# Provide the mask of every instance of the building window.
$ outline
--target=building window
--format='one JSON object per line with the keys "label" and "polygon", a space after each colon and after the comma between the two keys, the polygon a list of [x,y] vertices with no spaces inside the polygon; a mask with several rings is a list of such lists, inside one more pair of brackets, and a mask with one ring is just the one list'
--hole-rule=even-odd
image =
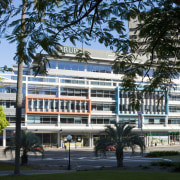
{"label": "building window", "polygon": [[109,104],[103,103],[105,104],[92,104],[92,111],[108,111],[115,112],[115,104]]}
{"label": "building window", "polygon": [[0,84],[0,93],[16,93],[17,92],[17,88],[16,85],[7,84],[3,84],[2,87]]}
{"label": "building window", "polygon": [[49,63],[47,63],[47,68],[54,69],[56,69],[56,61],[49,61]]}
{"label": "building window", "polygon": [[180,110],[180,106],[169,106],[169,110],[170,112],[174,112],[177,113],[178,112],[179,114]]}
{"label": "building window", "polygon": [[39,115],[34,116],[32,115],[28,115],[27,119],[27,123],[30,124],[57,124],[57,116]]}
{"label": "building window", "polygon": [[116,92],[115,91],[101,90],[91,90],[91,97],[98,97],[102,98],[100,97],[105,98],[110,98],[115,99]]}
{"label": "building window", "polygon": [[138,118],[136,117],[119,117],[119,122],[122,123],[126,122],[130,124],[138,124]]}
{"label": "building window", "polygon": [[0,106],[2,106],[4,108],[16,108],[16,101],[10,100],[0,100]]}
{"label": "building window", "polygon": [[110,66],[100,65],[91,64],[87,64],[87,71],[90,72],[106,73],[111,73],[111,67]]}
{"label": "building window", "polygon": [[102,117],[93,117],[92,115],[91,120],[91,124],[114,124],[116,122],[116,118],[114,117],[104,117],[106,116]]}
{"label": "building window", "polygon": [[88,124],[88,117],[82,116],[61,116],[60,121],[62,124]]}
{"label": "building window", "polygon": [[180,124],[180,118],[169,118],[168,120],[168,124]]}
{"label": "building window", "polygon": [[86,89],[77,89],[65,88],[61,88],[60,94],[63,96],[83,96],[88,97],[88,90]]}
{"label": "building window", "polygon": [[28,94],[36,94],[47,95],[51,95],[58,96],[58,87],[54,86],[55,87],[51,86],[28,86]]}

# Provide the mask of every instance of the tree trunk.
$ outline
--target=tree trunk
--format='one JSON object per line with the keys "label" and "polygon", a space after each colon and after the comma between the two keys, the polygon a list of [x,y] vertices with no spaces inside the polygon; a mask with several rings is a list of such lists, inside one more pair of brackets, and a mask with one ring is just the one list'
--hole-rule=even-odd
{"label": "tree trunk", "polygon": [[21,117],[22,111],[21,113],[22,107],[22,91],[23,85],[22,81],[23,71],[23,61],[24,43],[25,25],[26,10],[26,6],[27,0],[22,0],[23,4],[21,24],[22,24],[21,29],[21,33],[20,48],[22,51],[20,56],[19,54],[18,65],[18,71],[17,86],[16,103],[16,139],[16,143],[15,160],[15,165],[14,174],[16,175],[20,175],[20,155],[21,137]]}
{"label": "tree trunk", "polygon": [[22,157],[21,158],[21,165],[27,165],[28,163],[28,157],[27,153],[23,153]]}
{"label": "tree trunk", "polygon": [[121,150],[117,149],[116,152],[117,166],[118,167],[123,167],[123,149],[119,149]]}

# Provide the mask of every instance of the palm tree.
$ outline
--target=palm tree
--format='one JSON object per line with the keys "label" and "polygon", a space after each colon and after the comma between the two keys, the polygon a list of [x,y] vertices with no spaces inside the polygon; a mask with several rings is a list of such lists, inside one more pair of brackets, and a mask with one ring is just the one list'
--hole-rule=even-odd
{"label": "palm tree", "polygon": [[[41,153],[43,158],[44,152],[44,150],[41,144],[40,139],[40,138],[33,133],[31,132],[27,132],[27,133],[23,131],[22,132],[20,143],[20,147],[22,151],[21,161],[21,165],[26,165],[28,162],[28,152],[33,152],[34,154],[39,153]],[[11,151],[11,154],[13,150],[16,150],[16,139],[13,137],[11,140],[11,145],[5,148],[4,150],[5,156],[7,152],[7,151]]]}
{"label": "palm tree", "polygon": [[122,167],[123,165],[123,152],[124,148],[129,147],[131,148],[133,153],[135,153],[134,152],[136,145],[140,147],[142,155],[145,147],[144,144],[144,142],[140,136],[136,133],[132,132],[133,126],[128,125],[128,123],[116,123],[114,124],[115,128],[111,126],[107,126],[104,132],[106,135],[106,137],[104,138],[100,138],[95,144],[95,153],[97,157],[99,151],[100,152],[104,153],[105,156],[106,152],[106,149],[108,145],[115,145],[116,147],[116,153],[115,151],[117,163],[117,167]]}

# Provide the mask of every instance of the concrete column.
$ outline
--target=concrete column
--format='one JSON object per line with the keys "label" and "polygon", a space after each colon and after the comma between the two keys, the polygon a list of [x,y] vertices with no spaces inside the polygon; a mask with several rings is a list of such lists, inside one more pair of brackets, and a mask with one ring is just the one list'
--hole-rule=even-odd
{"label": "concrete column", "polygon": [[27,128],[27,114],[25,112],[25,125]]}
{"label": "concrete column", "polygon": [[61,146],[60,137],[60,132],[58,132],[57,135],[57,147],[60,147]]}
{"label": "concrete column", "polygon": [[[90,100],[91,96],[91,88],[89,86],[88,91],[88,97]],[[90,82],[89,81],[89,83],[90,83]]]}
{"label": "concrete column", "polygon": [[58,114],[58,121],[57,124],[59,128],[61,126],[60,121],[60,114]]}
{"label": "concrete column", "polygon": [[168,116],[166,116],[165,119],[165,126],[168,126]]}
{"label": "concrete column", "polygon": [[91,115],[89,115],[88,118],[88,125],[92,124],[91,123]]}
{"label": "concrete column", "polygon": [[56,97],[60,97],[61,85],[61,78],[58,78],[58,84],[59,82],[58,89],[58,96]]}
{"label": "concrete column", "polygon": [[119,121],[119,117],[120,116],[116,115],[116,123],[120,122]]}
{"label": "concrete column", "polygon": [[4,128],[3,133],[3,147],[6,147],[6,130]]}
{"label": "concrete column", "polygon": [[93,135],[94,134],[90,133],[90,148],[93,148]]}
{"label": "concrete column", "polygon": [[93,148],[94,144],[93,134],[91,134],[92,136],[92,146]]}

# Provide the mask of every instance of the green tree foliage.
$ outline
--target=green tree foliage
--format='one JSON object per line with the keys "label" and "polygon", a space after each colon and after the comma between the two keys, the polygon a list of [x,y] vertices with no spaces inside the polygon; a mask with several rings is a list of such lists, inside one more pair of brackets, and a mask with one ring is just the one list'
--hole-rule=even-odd
{"label": "green tree foliage", "polygon": [[[170,91],[176,89],[176,81],[172,80],[179,78],[180,68],[180,30],[180,19],[179,21],[180,13],[180,6],[178,5],[180,1],[163,0],[156,3],[155,6],[148,10],[138,12],[134,18],[132,16],[131,18],[137,25],[136,29],[135,34],[138,38],[130,40],[129,45],[131,52],[123,56],[119,56],[116,60],[114,65],[115,73],[124,72],[123,80],[122,85],[128,91],[135,92],[140,86],[136,81],[144,82],[144,81],[148,82],[141,93],[137,96],[132,96],[131,99],[132,105],[139,110],[140,102],[146,92],[153,92],[156,88],[165,91]],[[145,60],[140,61],[140,63],[135,63],[136,60],[141,59],[142,56],[145,56]]]}
{"label": "green tree foliage", "polygon": [[[20,148],[22,149],[21,164],[23,165],[28,163],[28,154],[29,152],[33,152],[35,154],[39,153],[42,154],[42,158],[44,155],[44,150],[41,144],[40,138],[33,133],[31,132],[27,132],[27,133],[23,131],[22,132],[21,140],[20,143],[21,141]],[[15,140],[16,141],[14,137],[12,137],[11,140],[11,145],[6,147],[4,150],[5,155],[7,152],[8,151],[12,152],[12,151],[16,149],[16,144]]]}
{"label": "green tree foliage", "polygon": [[[155,62],[151,60],[147,62],[146,66],[142,64],[140,67],[134,63],[136,56],[132,55],[128,56],[129,48],[136,50],[137,44],[138,43],[130,41],[125,31],[126,27],[124,22],[136,17],[142,17],[141,13],[148,14],[146,17],[153,16],[153,10],[159,10],[160,20],[165,10],[169,16],[174,13],[173,17],[179,17],[179,7],[174,4],[179,2],[179,0],[108,0],[49,0],[23,0],[19,1],[7,0],[0,0],[0,37],[5,38],[11,43],[15,43],[17,48],[14,58],[18,65],[18,71],[16,107],[16,130],[17,142],[16,167],[18,166],[19,148],[19,142],[21,129],[20,125],[21,119],[22,97],[22,81],[23,63],[27,65],[34,60],[38,65],[34,67],[35,75],[39,73],[43,74],[47,74],[46,65],[48,62],[47,58],[42,54],[44,53],[56,58],[63,53],[62,52],[60,46],[65,44],[68,39],[74,46],[77,41],[87,44],[94,40],[121,54],[116,60],[114,66],[115,72],[124,72],[123,85],[125,89],[133,92],[137,89],[136,81],[137,75],[142,75],[142,69],[150,67]],[[164,79],[166,85],[171,84],[169,78],[173,77],[176,74],[172,72],[173,68],[168,69],[170,72],[161,76],[160,75],[163,71],[163,69],[158,68],[156,73],[154,73],[154,80],[150,82],[150,88],[146,90],[152,90],[159,85],[164,88]],[[81,61],[85,57],[89,58],[89,53],[81,51],[79,56]],[[174,56],[176,43],[166,43],[172,51]],[[166,59],[160,58],[159,65],[158,67],[166,67]],[[138,108],[139,100],[133,97],[134,107]],[[159,52],[159,44],[156,49],[154,43],[149,43],[152,44],[152,49]],[[16,174],[20,173],[18,168],[15,171]],[[176,53],[177,60],[180,57],[176,51]],[[179,28],[178,21],[174,24]],[[8,68],[2,67],[1,69],[5,70]],[[37,57],[36,55],[38,51],[39,55]],[[172,67],[178,67],[177,64]],[[157,27],[155,31],[159,31]],[[155,37],[153,33],[151,37]],[[147,22],[144,18],[143,21]],[[150,26],[146,29],[149,30]],[[162,9],[162,15],[160,12]]]}
{"label": "green tree foliage", "polygon": [[1,105],[0,108],[0,133],[3,129],[4,131],[4,128],[10,125],[8,121],[6,120],[6,116],[4,112],[3,113],[3,109]]}
{"label": "green tree foliage", "polygon": [[134,127],[129,125],[126,123],[118,123],[114,124],[114,127],[108,125],[103,133],[107,136],[105,138],[101,138],[95,142],[95,154],[98,155],[98,152],[102,152],[102,153],[106,154],[106,149],[108,145],[115,145],[116,147],[116,153],[117,167],[122,167],[123,165],[123,154],[124,148],[129,147],[132,149],[132,153],[134,153],[136,145],[137,146],[139,146],[141,150],[142,154],[145,146],[144,147],[144,142],[140,136],[136,133],[132,132],[132,130]]}

